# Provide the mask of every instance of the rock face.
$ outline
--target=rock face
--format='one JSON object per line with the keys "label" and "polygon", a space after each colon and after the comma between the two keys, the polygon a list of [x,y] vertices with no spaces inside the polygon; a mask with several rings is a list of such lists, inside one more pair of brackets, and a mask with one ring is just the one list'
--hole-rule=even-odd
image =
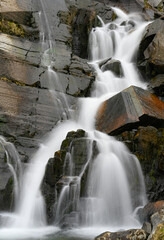
{"label": "rock face", "polygon": [[[164,22],[163,18],[158,18],[150,24],[147,28],[145,32],[145,34],[140,44],[140,47],[138,53],[138,63],[139,69],[144,78],[150,81],[150,86],[158,96],[163,96],[163,83],[160,76],[164,73],[164,61],[163,54],[164,48],[163,44],[164,36]],[[160,91],[157,89],[161,88],[161,90]]]}
{"label": "rock face", "polygon": [[105,132],[108,134],[117,134],[121,132],[126,130],[131,129],[140,125],[150,125],[159,126],[164,124],[164,103],[158,99],[155,95],[151,94],[147,91],[144,90],[137,87],[131,87],[125,90],[124,90],[108,100],[107,100],[99,107],[96,118],[96,129]]}
{"label": "rock face", "polygon": [[[65,140],[63,140],[60,151],[56,152],[54,158],[51,158],[48,162],[42,187],[42,191],[45,198],[47,213],[48,221],[52,223],[54,221],[55,211],[55,203],[58,199],[63,186],[67,185],[70,187],[74,185],[79,180],[79,176],[82,174],[80,179],[81,191],[80,196],[84,196],[84,192],[86,185],[87,178],[87,174],[89,163],[87,165],[88,157],[89,152],[90,154],[89,148],[91,148],[92,153],[90,157],[90,162],[95,157],[98,151],[96,146],[96,142],[93,141],[87,138],[86,132],[82,130],[78,130],[77,132],[69,132],[67,135]],[[69,214],[71,211],[71,199],[67,199],[67,204],[68,208],[65,213]],[[83,174],[83,169],[86,164],[86,169]],[[70,205],[68,204],[70,200]]]}

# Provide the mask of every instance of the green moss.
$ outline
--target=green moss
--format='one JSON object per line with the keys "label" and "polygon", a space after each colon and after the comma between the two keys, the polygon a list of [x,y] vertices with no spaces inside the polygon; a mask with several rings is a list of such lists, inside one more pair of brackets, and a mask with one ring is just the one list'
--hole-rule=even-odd
{"label": "green moss", "polygon": [[7,155],[5,154],[4,158],[4,162],[7,163]]}
{"label": "green moss", "polygon": [[0,81],[4,81],[16,84],[16,85],[20,86],[35,87],[40,88],[40,82],[38,81],[30,85],[30,84],[23,83],[13,79],[9,79],[5,77],[0,77]]}
{"label": "green moss", "polygon": [[156,183],[156,178],[154,176],[154,170],[152,169],[149,174],[150,178],[152,179],[154,184]]}
{"label": "green moss", "polygon": [[149,239],[152,240],[163,240],[164,238],[164,223],[162,223],[158,225],[154,233],[153,234],[152,238]]}
{"label": "green moss", "polygon": [[25,36],[25,32],[22,26],[14,22],[5,20],[3,19],[1,19],[0,22],[0,32],[2,32],[8,34],[13,35],[24,38]]}
{"label": "green moss", "polygon": [[112,20],[113,22],[117,17],[116,13],[114,12],[113,11]]}
{"label": "green moss", "polygon": [[14,181],[13,183],[13,177],[10,177],[9,181],[8,182],[9,185],[13,185]]}

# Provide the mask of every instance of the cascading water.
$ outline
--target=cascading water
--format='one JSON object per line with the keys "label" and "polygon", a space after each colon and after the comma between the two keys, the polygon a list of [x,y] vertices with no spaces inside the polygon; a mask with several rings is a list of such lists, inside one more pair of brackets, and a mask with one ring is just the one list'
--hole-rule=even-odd
{"label": "cascading water", "polygon": [[7,142],[5,138],[1,136],[0,137],[0,144],[3,149],[5,152],[7,164],[13,177],[14,187],[14,191],[13,196],[15,197],[14,202],[15,204],[18,199],[18,195],[20,190],[20,185],[22,178],[22,168],[20,159],[18,154],[13,144],[9,142]]}
{"label": "cascading water", "polygon": [[[59,197],[57,211],[59,207],[62,214],[56,214],[57,222],[66,214],[66,220],[70,226],[76,225],[86,227],[98,227],[98,229],[105,227],[104,231],[108,229],[117,230],[120,228],[126,229],[128,228],[141,227],[133,211],[140,206],[143,206],[146,202],[145,186],[141,168],[137,158],[129,153],[128,149],[121,143],[110,137],[105,134],[95,131],[94,126],[94,117],[99,105],[105,100],[131,85],[136,85],[144,88],[147,86],[141,82],[134,63],[132,62],[141,38],[143,31],[148,23],[143,22],[140,16],[133,14],[127,15],[118,9],[113,8],[118,17],[114,22],[105,25],[99,17],[103,27],[97,27],[93,29],[90,35],[91,63],[95,70],[97,75],[93,93],[91,98],[80,100],[81,110],[78,121],[88,132],[88,137],[95,140],[98,145],[99,154],[90,165],[87,187],[87,197],[80,199],[79,192],[75,188],[76,199],[78,203],[75,209],[69,215],[67,212],[67,206],[71,200],[69,197],[71,190],[71,183],[75,177],[69,177],[69,181],[64,186]],[[110,65],[113,61],[118,62],[122,72],[122,76],[118,76],[110,69],[104,70],[103,66],[107,63]],[[72,214],[78,215],[72,224]],[[86,116],[90,116],[90,119],[86,118]],[[68,203],[66,206],[66,198]]]}
{"label": "cascading water", "polygon": [[[87,228],[86,233],[87,236],[92,235],[94,236],[102,232],[102,227],[108,230],[140,226],[133,213],[136,208],[145,204],[146,199],[143,176],[138,160],[131,154],[123,144],[108,136],[95,130],[94,125],[95,114],[101,102],[105,100],[133,84],[142,87],[146,87],[140,80],[133,60],[143,31],[147,24],[141,20],[141,18],[134,14],[127,15],[118,9],[113,8],[118,17],[114,22],[105,25],[101,19],[102,27],[98,27],[92,30],[90,38],[91,58],[91,63],[95,70],[97,76],[91,98],[82,99],[79,101],[80,111],[78,119],[65,121],[57,125],[48,138],[33,157],[24,175],[20,197],[14,215],[14,221],[4,228],[0,230],[0,239],[24,239],[32,237],[37,238],[42,236],[59,230],[59,227],[47,227],[45,218],[44,201],[40,189],[41,184],[48,159],[59,149],[62,141],[65,137],[68,131],[82,128],[88,132],[88,138],[96,141],[99,153],[95,159],[90,163],[91,157],[92,147],[89,147],[87,163],[83,166],[78,176],[74,175],[73,170],[73,163],[70,155],[66,157],[70,164],[70,175],[66,179],[65,185],[61,191],[56,208],[56,223],[60,222],[61,216],[65,217],[65,209],[70,200],[73,201],[73,212],[66,217],[67,221],[73,223],[72,226],[81,227]],[[86,198],[80,198],[80,182],[84,172],[89,165],[89,170]],[[112,69],[104,70],[104,65],[108,62],[109,66],[112,60],[119,62],[121,73],[119,77]],[[89,233],[88,227],[96,227],[97,231],[95,229]],[[72,234],[76,234],[75,228]],[[81,214],[78,218],[76,213]],[[80,230],[81,234],[84,231]]]}

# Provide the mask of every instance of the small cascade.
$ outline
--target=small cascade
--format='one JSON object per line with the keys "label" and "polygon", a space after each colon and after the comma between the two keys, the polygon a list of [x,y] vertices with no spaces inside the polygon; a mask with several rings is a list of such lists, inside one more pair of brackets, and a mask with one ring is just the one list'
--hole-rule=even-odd
{"label": "small cascade", "polygon": [[119,226],[122,228],[132,227],[141,225],[139,223],[133,214],[135,208],[139,206],[143,206],[145,204],[146,200],[145,188],[143,182],[142,172],[137,158],[132,155],[125,146],[125,145],[111,137],[99,132],[95,132],[94,137],[92,132],[91,136],[96,140],[98,147],[99,154],[97,156],[93,161],[90,167],[90,171],[88,179],[87,188],[87,197],[88,195],[87,206],[85,210],[83,208],[82,212],[86,214],[86,220],[85,224],[93,226],[109,226],[112,228]]}
{"label": "small cascade", "polygon": [[55,59],[55,48],[56,48],[55,44],[55,40],[52,35],[52,31],[50,27],[45,1],[41,0],[40,1],[40,6],[42,11],[40,13],[39,11],[40,27],[40,39],[42,47],[42,52],[43,52],[42,56],[41,63],[46,69],[47,67],[47,74],[48,88],[51,94],[57,109],[60,109],[59,114],[58,112],[59,120],[64,120],[70,118],[70,114],[71,112],[69,108],[66,95],[64,94],[62,85],[57,74],[54,69]]}
{"label": "small cascade", "polygon": [[22,168],[21,163],[18,152],[17,151],[12,143],[6,141],[6,139],[4,137],[0,136],[0,144],[4,151],[5,151],[6,157],[6,161],[10,171],[13,177],[14,183],[14,202],[15,204],[18,199],[22,177]]}
{"label": "small cascade", "polygon": [[101,19],[102,27],[97,27],[93,29],[90,35],[90,53],[91,63],[95,69],[97,76],[97,80],[95,84],[94,90],[92,94],[93,97],[104,97],[108,98],[112,96],[126,88],[132,85],[138,86],[142,88],[146,88],[146,85],[140,81],[140,77],[136,69],[135,63],[133,61],[142,36],[145,27],[150,23],[142,21],[141,17],[135,14],[131,14],[127,15],[117,8],[113,8],[113,9],[118,17],[116,20],[111,23],[104,24]]}
{"label": "small cascade", "polygon": [[[61,225],[61,224],[66,227],[66,226],[77,227],[81,225],[81,192],[81,181],[84,174],[89,165],[93,155],[93,142],[90,138],[90,141],[87,141],[87,155],[86,160],[80,168],[76,169],[77,168],[76,163],[75,163],[73,158],[74,154],[74,148],[70,146],[70,151],[72,152],[67,152],[64,165],[63,174],[64,177],[59,181],[58,185],[61,185],[61,188],[57,203],[55,205],[55,210],[56,214],[55,219],[55,223]],[[65,167],[68,166],[67,168]]]}

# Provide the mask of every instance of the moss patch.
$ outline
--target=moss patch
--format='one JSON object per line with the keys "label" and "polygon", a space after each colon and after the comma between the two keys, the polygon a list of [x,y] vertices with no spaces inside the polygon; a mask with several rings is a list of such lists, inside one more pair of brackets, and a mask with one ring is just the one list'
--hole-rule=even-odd
{"label": "moss patch", "polygon": [[19,81],[13,79],[9,79],[5,77],[0,77],[0,81],[5,81],[11,83],[13,83],[19,86],[20,86],[35,87],[40,88],[40,82],[35,82],[35,83],[30,85],[30,84],[23,83]]}
{"label": "moss patch", "polygon": [[164,238],[164,223],[160,223],[162,224],[159,224],[155,230],[155,231],[150,239],[151,240],[163,240]]}
{"label": "moss patch", "polygon": [[0,32],[5,33],[11,35],[13,35],[24,38],[25,36],[26,35],[24,30],[22,26],[14,22],[3,19],[1,19],[0,22]]}

